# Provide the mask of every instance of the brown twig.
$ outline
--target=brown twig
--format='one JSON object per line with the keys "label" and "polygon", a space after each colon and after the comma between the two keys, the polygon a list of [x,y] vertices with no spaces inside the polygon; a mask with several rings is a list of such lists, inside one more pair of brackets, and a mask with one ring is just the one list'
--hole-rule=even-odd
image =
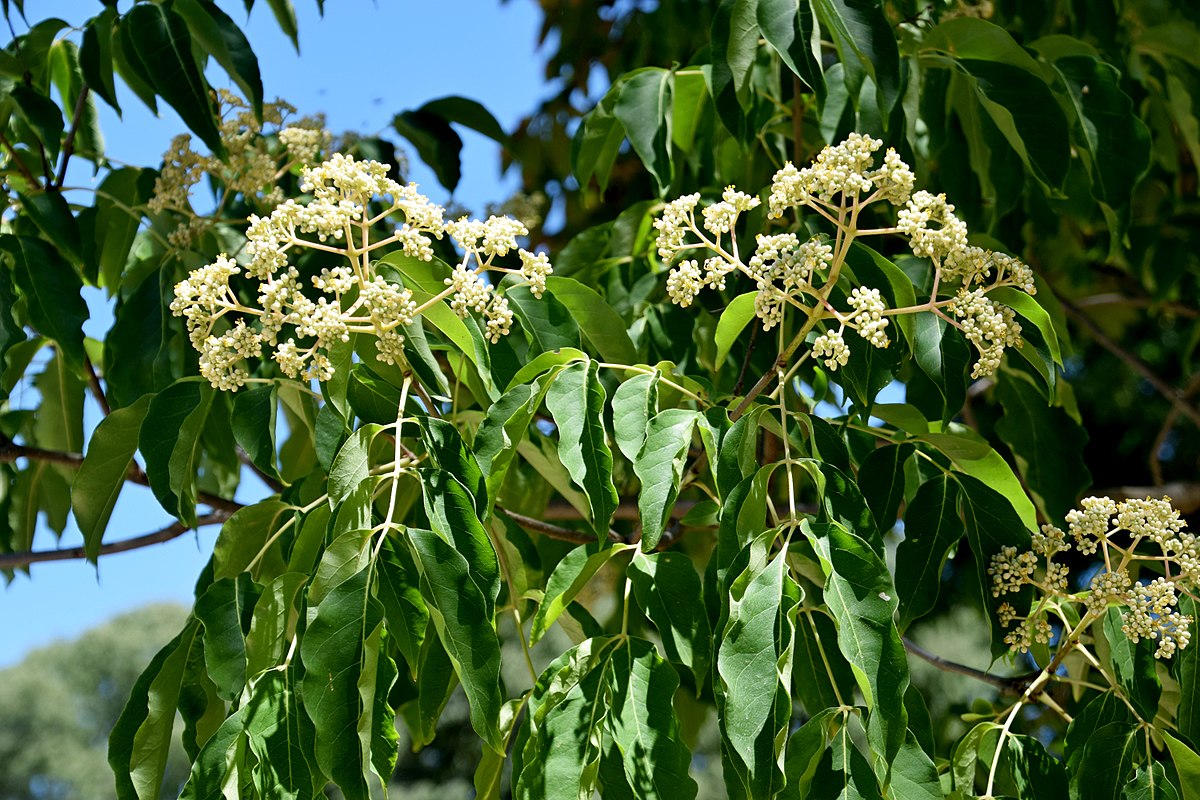
{"label": "brown twig", "polygon": [[63,144],[61,160],[58,172],[54,181],[48,188],[60,189],[64,185],[68,163],[74,151],[74,143],[86,106],[86,101],[89,91],[88,85],[83,82],[76,103],[71,124]]}
{"label": "brown twig", "polygon": [[[81,454],[48,450],[36,447],[18,444],[0,434],[0,462],[13,462],[21,458],[60,464],[77,468],[82,464],[84,458]],[[197,501],[217,511],[233,513],[244,507],[241,503],[204,492],[197,492]],[[145,486],[150,486],[148,477],[138,464],[132,463],[126,475],[126,480]]]}
{"label": "brown twig", "polygon": [[[565,528],[514,512],[497,505],[496,510],[503,513],[523,528],[536,532],[557,540],[580,544],[588,544],[596,541],[595,535],[591,533]],[[622,542],[623,538],[616,532],[610,529],[608,533],[609,540],[616,542]]]}
{"label": "brown twig", "polygon": [[108,416],[112,410],[99,379],[94,366],[90,358],[85,357],[84,362],[91,390],[102,410],[104,415]]}
{"label": "brown twig", "polygon": [[237,454],[240,461],[253,472],[265,484],[275,493],[282,493],[286,487],[280,482],[258,467],[244,450],[239,446],[237,449]]}
{"label": "brown twig", "polygon": [[[0,554],[0,569],[11,569],[35,563],[79,559],[86,557],[83,546],[41,551],[30,551]],[[176,522],[160,530],[133,538],[101,545],[98,555],[106,555],[129,551],[172,540],[192,529],[180,522]],[[223,523],[229,517],[229,513],[218,511],[198,518],[196,528]]]}
{"label": "brown twig", "polygon": [[1186,400],[1184,392],[1170,385],[1155,373],[1153,369],[1140,358],[1127,350],[1113,340],[1087,315],[1077,306],[1065,297],[1056,293],[1065,313],[1088,332],[1091,338],[1125,363],[1143,378],[1181,414],[1185,416],[1196,425],[1200,427],[1200,410]]}
{"label": "brown twig", "polygon": [[1003,694],[1019,696],[1027,689],[1034,675],[1007,677],[995,675],[985,671],[947,660],[928,651],[905,636],[902,640],[906,650],[935,667],[943,671],[964,675],[994,686]]}

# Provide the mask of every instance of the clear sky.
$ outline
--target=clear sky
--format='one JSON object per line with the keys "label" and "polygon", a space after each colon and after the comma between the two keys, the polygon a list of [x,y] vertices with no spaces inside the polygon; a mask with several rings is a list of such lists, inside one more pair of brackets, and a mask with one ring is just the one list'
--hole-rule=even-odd
{"label": "clear sky", "polygon": [[[324,20],[316,14],[316,0],[294,0],[299,18],[300,55],[278,29],[265,0],[260,0],[247,21],[241,0],[217,0],[229,15],[242,24],[258,56],[267,99],[284,98],[304,114],[324,111],[332,131],[387,132],[393,114],[441,96],[457,94],[481,101],[508,131],[545,93],[536,48],[540,17],[533,0],[375,0],[329,0]],[[116,614],[153,601],[174,600],[191,604],[193,584],[210,553],[216,527],[162,545],[102,558],[98,570],[83,562],[58,562],[33,565],[30,577],[22,575],[0,590],[0,668],[16,662],[33,647],[76,634]],[[166,104],[160,104],[161,118],[155,118],[132,96],[122,96],[123,121],[101,103],[103,130],[111,158],[143,165],[157,165],[172,136],[186,129]],[[482,136],[464,130],[463,177],[454,201],[478,213],[488,203],[503,201],[515,189],[515,178],[500,176],[498,148]],[[171,521],[144,487],[126,485],[110,524],[105,540],[131,537],[161,528]],[[98,0],[36,0],[25,4],[33,22],[55,15],[77,25],[102,8]],[[444,202],[448,196],[410,151],[411,177],[435,201]],[[102,339],[110,319],[96,296],[89,298],[94,318],[87,327],[88,335]],[[266,494],[264,486],[246,483],[237,499],[251,501]],[[34,546],[41,549],[58,546],[51,533],[40,531]],[[79,535],[70,529],[60,545],[79,545]],[[69,183],[87,183],[91,172],[85,168]],[[216,85],[226,85],[222,74],[209,71]],[[88,408],[88,428],[97,422],[95,409]],[[26,29],[16,20],[18,34]]]}

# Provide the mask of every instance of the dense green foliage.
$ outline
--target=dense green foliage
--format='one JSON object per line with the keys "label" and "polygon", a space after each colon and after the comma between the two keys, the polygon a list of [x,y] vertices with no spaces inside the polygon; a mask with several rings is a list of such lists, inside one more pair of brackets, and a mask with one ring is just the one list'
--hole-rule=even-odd
{"label": "dense green foliage", "polygon": [[[1200,546],[1162,495],[1170,489],[1184,515],[1199,508],[1196,381],[1200,12],[1171,2],[740,0],[685,3],[543,2],[554,96],[516,132],[504,132],[480,102],[449,96],[397,115],[393,129],[449,190],[460,180],[458,125],[500,141],[532,194],[544,192],[566,213],[562,228],[546,232],[534,218],[452,221],[402,181],[395,142],[328,135],[265,99],[256,57],[235,22],[210,0],[111,5],[73,31],[59,20],[37,21],[0,55],[6,213],[0,238],[0,393],[29,381],[40,393],[37,408],[0,408],[0,569],[49,559],[30,549],[39,520],[60,533],[73,513],[91,560],[205,525],[221,525],[190,616],[141,673],[111,734],[108,755],[120,799],[160,796],[178,719],[190,770],[183,797],[312,797],[332,783],[348,799],[384,791],[397,767],[400,727],[415,750],[435,742],[451,697],[466,697],[479,798],[697,797],[695,732],[714,719],[724,791],[729,798],[1196,798],[1200,782],[1197,647],[1188,645],[1200,576]],[[116,102],[115,83],[177,110],[200,144],[176,142],[158,170],[106,163],[93,104]],[[180,523],[141,542],[110,541],[105,529],[123,484],[142,482]],[[102,343],[83,336],[85,285],[103,288],[116,318]],[[69,159],[90,159],[103,175],[91,203],[63,197]],[[230,500],[244,470],[255,470],[274,493],[245,507]],[[930,652],[951,625],[982,653]],[[598,58],[608,73],[607,93],[577,108]],[[245,99],[210,90],[207,61],[225,70]],[[918,672],[921,660],[971,679],[971,691]],[[215,210],[197,215],[188,190],[212,187]],[[104,411],[96,430],[84,432],[85,402]],[[294,38],[291,4],[268,5]]]}

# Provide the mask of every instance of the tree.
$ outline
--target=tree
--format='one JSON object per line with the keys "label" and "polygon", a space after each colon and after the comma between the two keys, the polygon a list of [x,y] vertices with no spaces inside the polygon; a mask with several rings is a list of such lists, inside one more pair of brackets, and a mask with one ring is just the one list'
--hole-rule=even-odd
{"label": "tree", "polygon": [[[714,713],[728,797],[1192,797],[1198,782],[1195,646],[1189,646],[1200,555],[1182,514],[1196,510],[1197,408],[1190,358],[1196,337],[1197,10],[1148,2],[950,3],[741,0],[697,4],[543,3],[562,90],[511,136],[477,101],[449,96],[396,116],[394,129],[450,188],[459,177],[455,124],[501,141],[533,191],[546,191],[567,213],[557,232],[508,216],[454,219],[401,179],[394,144],[375,137],[334,141],[317,123],[265,102],[251,45],[214,3],[179,0],[107,9],[83,25],[79,47],[45,22],[9,45],[4,138],[11,219],[2,237],[0,344],[8,390],[33,362],[43,400],[34,413],[4,416],[6,569],[75,554],[93,559],[209,524],[222,525],[191,616],[142,673],[110,737],[118,797],[157,796],[177,708],[192,769],[183,796],[312,796],[331,782],[348,798],[384,789],[396,767],[398,724],[418,748],[434,740],[446,700],[461,685],[480,751],[474,783],[480,797],[696,796],[687,740],[699,718]],[[111,103],[114,80],[175,108],[203,145],[179,138],[157,171],[105,165],[88,121],[95,95]],[[134,541],[104,540],[113,501],[126,481],[147,483],[178,524]],[[983,670],[917,644],[946,619],[968,620],[988,651]],[[916,661],[972,679],[979,693],[963,730],[934,686],[909,676]],[[108,170],[93,205],[73,208],[57,189],[73,152]],[[70,508],[87,538],[81,554],[27,550],[37,514],[60,527]],[[106,288],[117,319],[102,348],[84,346],[84,283]],[[572,105],[595,52],[607,51],[610,87],[589,109]],[[229,500],[243,468],[259,472],[274,494],[246,507]],[[84,448],[80,410],[86,390],[106,413]],[[203,64],[211,57],[246,96],[209,90]],[[207,180],[217,210],[199,216],[189,197]]]}

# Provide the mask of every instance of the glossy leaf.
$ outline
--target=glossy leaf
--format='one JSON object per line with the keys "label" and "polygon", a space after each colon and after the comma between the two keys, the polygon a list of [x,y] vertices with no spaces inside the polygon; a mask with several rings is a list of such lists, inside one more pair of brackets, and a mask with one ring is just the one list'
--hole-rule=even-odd
{"label": "glossy leaf", "polygon": [[594,290],[572,278],[551,275],[546,279],[548,291],[571,313],[585,337],[605,361],[617,363],[632,364],[638,361],[637,351],[628,334],[625,323],[604,298]]}
{"label": "glossy leaf", "polygon": [[187,21],[170,7],[153,4],[137,4],[122,16],[120,28],[123,52],[134,72],[173,108],[196,135],[219,157],[225,154],[209,95],[210,89],[192,54],[192,39]]}
{"label": "glossy leaf", "polygon": [[453,663],[469,702],[472,726],[488,745],[499,752],[503,750],[498,723],[503,698],[500,693],[500,648],[493,620],[488,612],[487,601],[471,577],[467,561],[440,536],[432,531],[409,528],[406,539],[412,546],[416,562],[423,576],[422,589],[440,639]]}
{"label": "glossy leaf", "polygon": [[195,525],[196,473],[199,461],[200,436],[214,397],[210,384],[194,379],[183,379],[166,388],[151,400],[140,433],[139,448],[145,460],[146,472],[152,490],[163,508],[187,524]]}
{"label": "glossy leaf", "polygon": [[423,470],[421,476],[425,510],[431,528],[465,559],[470,577],[484,603],[485,615],[490,619],[493,615],[500,588],[500,570],[498,558],[492,543],[477,514],[472,497],[465,487],[449,473],[443,470]]}
{"label": "glossy leaf", "polygon": [[711,654],[711,630],[704,608],[699,574],[688,556],[677,551],[645,555],[640,553],[635,556],[628,569],[628,575],[637,600],[659,632],[669,662],[684,666],[692,672],[697,693],[701,691],[707,676]]}
{"label": "glossy leaf", "polygon": [[55,341],[66,358],[75,368],[81,370],[85,356],[83,344],[84,338],[82,327],[90,314],[82,297],[82,280],[71,266],[56,250],[40,239],[6,234],[0,237],[0,247],[12,256],[14,263],[13,280],[25,299],[29,323],[41,334]]}
{"label": "glossy leaf", "polygon": [[631,463],[636,460],[645,440],[649,421],[657,412],[658,398],[658,384],[661,374],[655,371],[649,374],[637,374],[622,383],[613,394],[612,402],[614,439],[621,452]]}
{"label": "glossy leaf", "polygon": [[72,484],[72,508],[77,524],[84,539],[85,554],[90,561],[96,562],[104,532],[133,461],[143,420],[147,413],[152,396],[146,395],[133,405],[115,410],[103,419],[92,434],[85,457]]}
{"label": "glossy leaf", "polygon": [[931,611],[936,604],[945,563],[950,550],[966,533],[958,512],[959,492],[957,484],[948,476],[939,475],[921,485],[905,512],[905,537],[896,550],[896,588],[899,595],[899,627],[906,630],[910,623]]}
{"label": "glossy leaf", "polygon": [[196,42],[217,61],[239,87],[256,115],[261,118],[263,102],[263,86],[257,58],[240,27],[211,0],[175,0],[173,7],[186,22],[188,30]]}
{"label": "glossy leaf", "polygon": [[616,118],[622,125],[634,151],[657,182],[660,193],[664,193],[671,182],[673,172],[670,155],[671,139],[671,111],[674,81],[671,71],[654,67],[649,67],[628,73],[623,77],[613,111]]}
{"label": "glossy leaf", "polygon": [[547,581],[544,595],[533,620],[530,633],[530,644],[536,643],[585,587],[594,575],[615,555],[623,551],[626,547],[609,547],[592,553],[585,547],[577,547],[566,554],[559,562]]}
{"label": "glossy leaf", "polygon": [[592,527],[601,537],[605,534],[618,502],[618,496],[612,480],[612,454],[607,442],[603,422],[605,392],[597,377],[598,367],[595,362],[572,364],[564,368],[553,380],[546,395],[546,404],[559,430],[559,456],[575,484],[583,490],[589,501]]}
{"label": "glossy leaf", "polygon": [[684,466],[697,418],[696,412],[685,409],[665,409],[651,418],[646,429],[646,438],[633,464],[641,485],[638,499],[639,515],[642,525],[642,552],[649,552],[656,547],[662,535],[678,494]]}
{"label": "glossy leaf", "polygon": [[890,764],[903,744],[907,725],[907,711],[902,701],[909,682],[906,654],[893,618],[898,602],[892,580],[885,563],[864,540],[836,524],[808,526],[805,531],[820,560],[826,579],[824,598],[837,624],[839,648],[851,666],[870,713],[867,728],[872,747],[885,762]]}

